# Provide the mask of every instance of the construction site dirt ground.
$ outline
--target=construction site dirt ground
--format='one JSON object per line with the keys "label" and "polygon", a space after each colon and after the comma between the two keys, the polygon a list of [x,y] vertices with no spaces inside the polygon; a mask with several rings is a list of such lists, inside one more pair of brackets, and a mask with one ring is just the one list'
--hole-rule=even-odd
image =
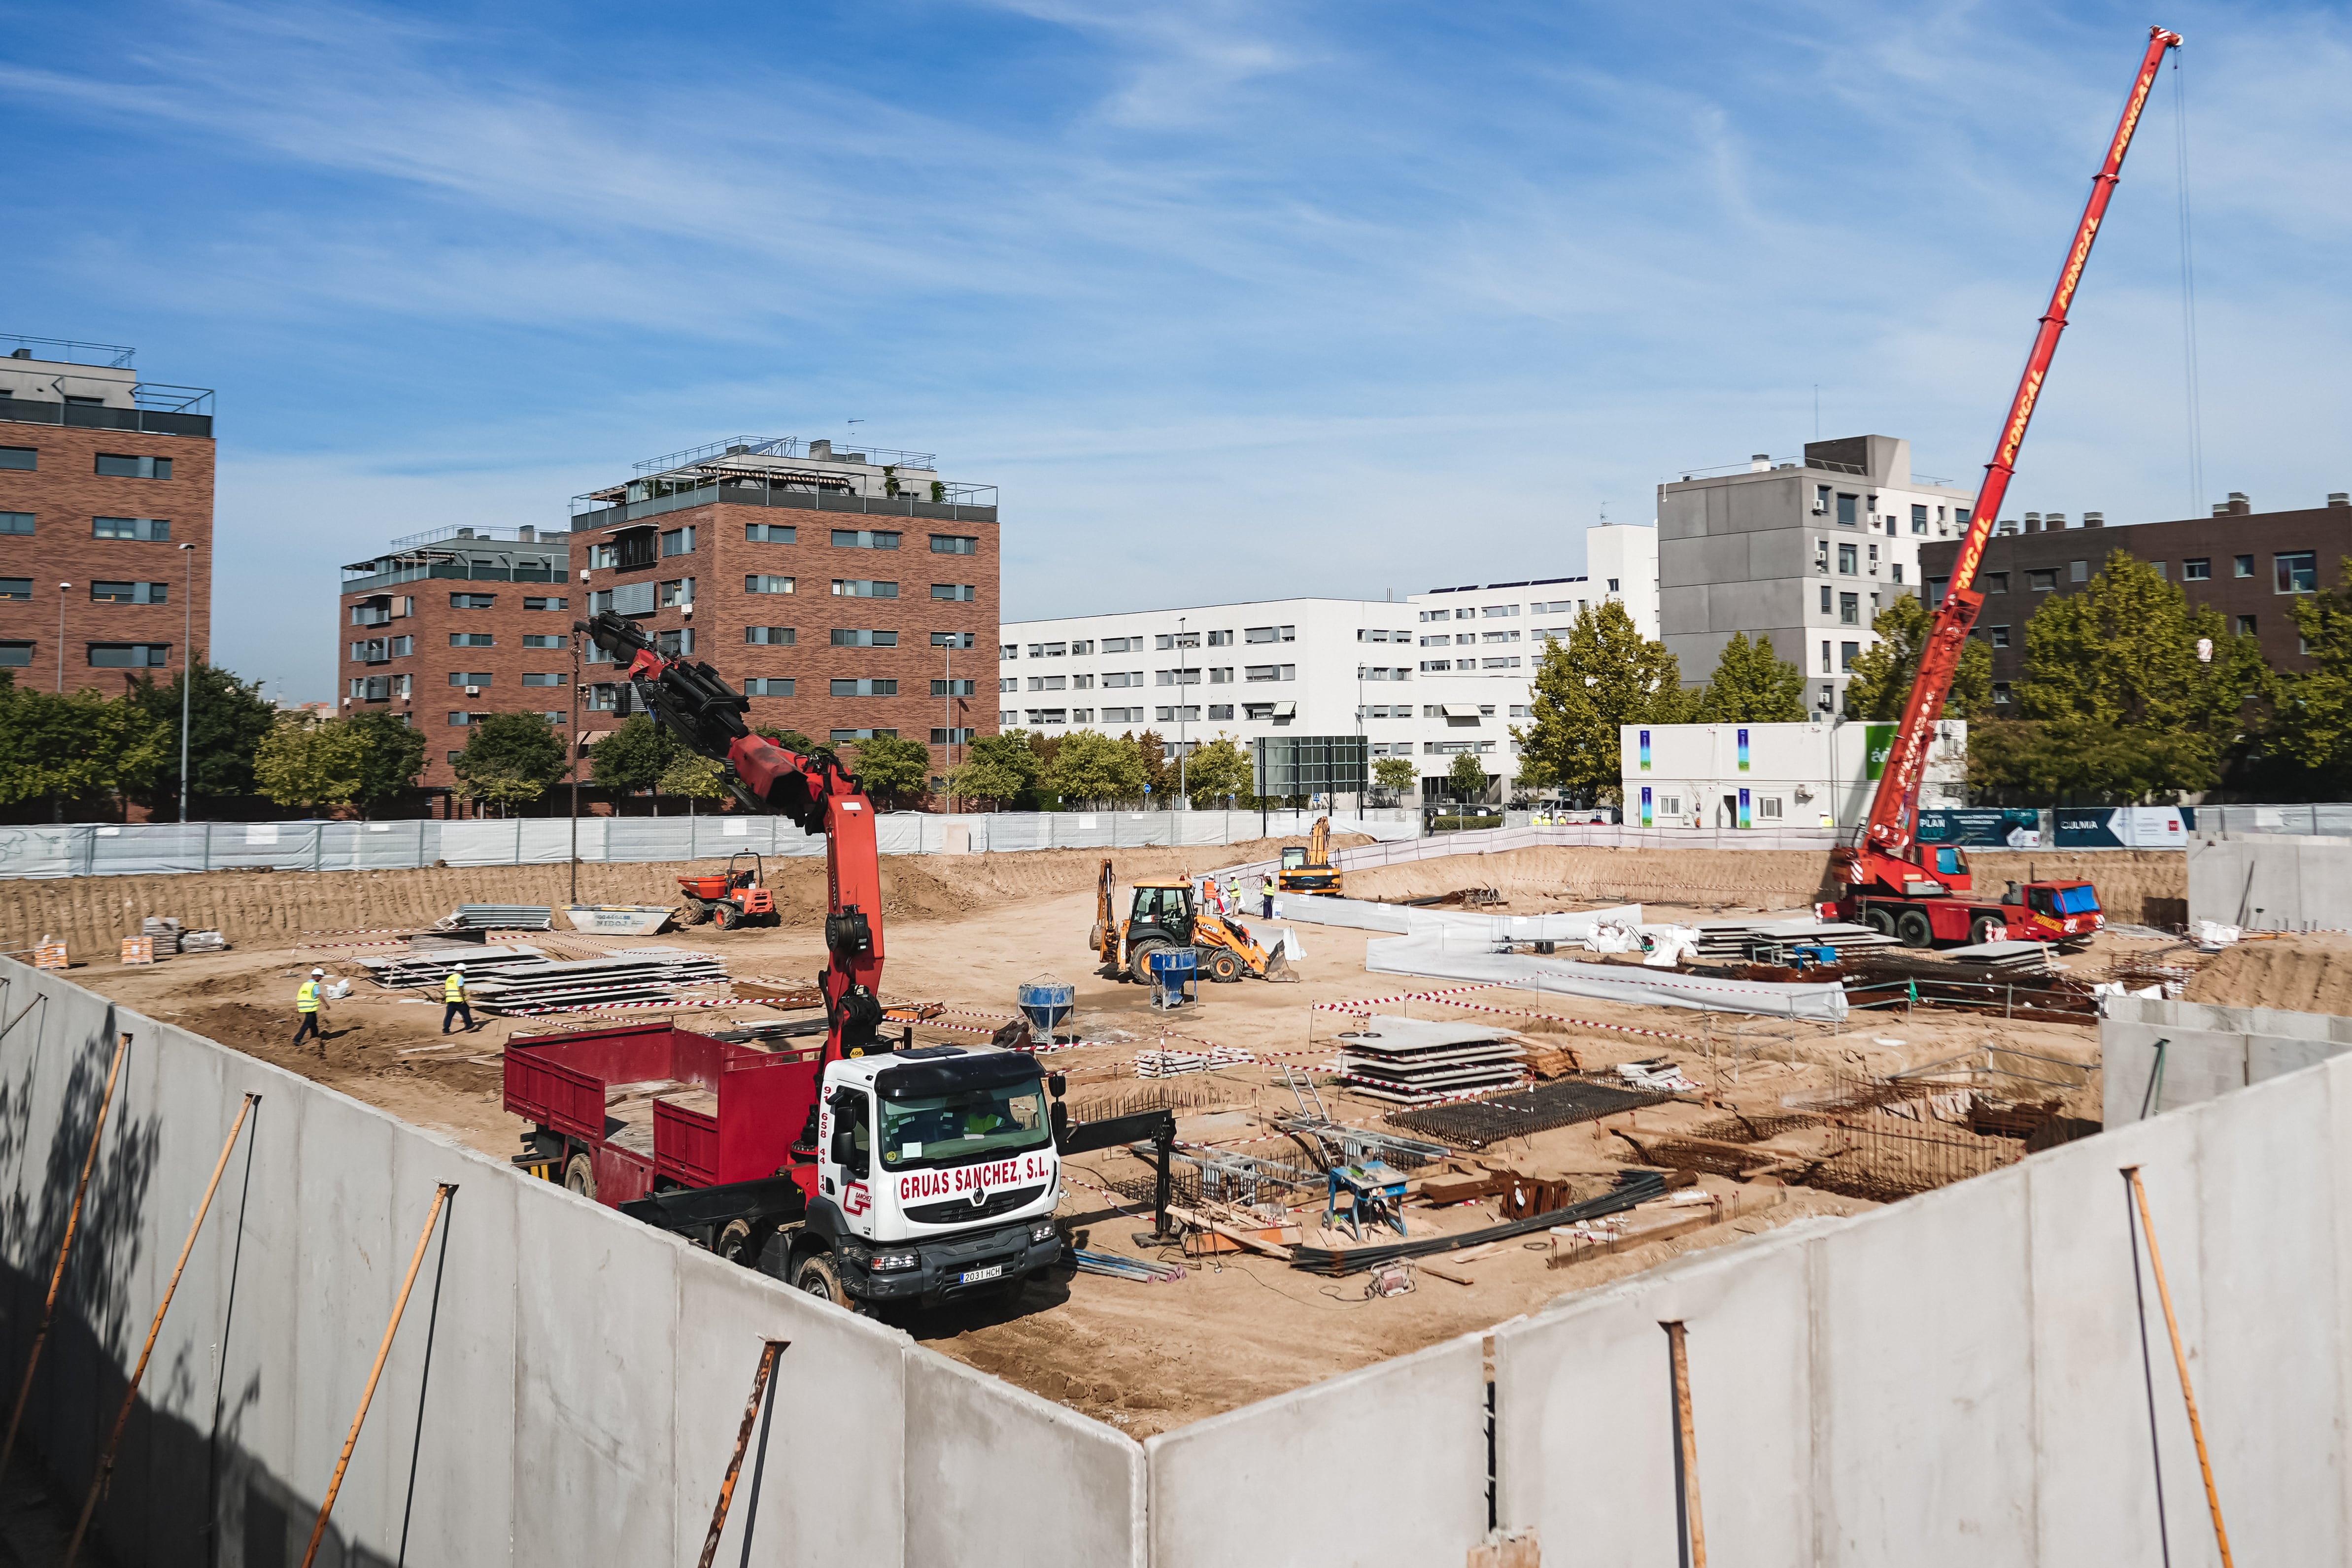
{"label": "construction site dirt ground", "polygon": [[[1871,1207],[1864,1197],[1702,1174],[1700,1184],[1741,1201],[1718,1225],[1554,1269],[1542,1232],[1454,1268],[1469,1286],[1422,1272],[1409,1295],[1370,1297],[1361,1273],[1333,1280],[1250,1253],[1187,1261],[1186,1278],[1162,1285],[1056,1270],[1013,1301],[932,1314],[905,1326],[940,1352],[1142,1436],[1496,1322],[1696,1247],[1719,1246],[1806,1215]],[[1307,1164],[1303,1152],[1267,1120],[1294,1107],[1277,1064],[1311,1068],[1331,1061],[1347,1013],[1317,1008],[1434,986],[1364,972],[1365,931],[1298,923],[1300,984],[1202,984],[1196,1007],[1156,1013],[1142,987],[1100,977],[1086,947],[1098,855],[1045,853],[886,861],[887,998],[938,1001],[970,1013],[940,1019],[976,1027],[1009,1016],[1020,983],[1048,975],[1076,985],[1079,1034],[1100,1044],[1051,1055],[1078,1121],[1172,1096],[1182,1140]],[[386,902],[360,902],[325,935],[302,936],[275,918],[236,951],[126,968],[110,958],[76,965],[72,978],[131,1005],[304,1075],[499,1158],[516,1152],[524,1125],[502,1110],[499,1051],[509,1036],[668,1017],[687,1026],[778,1016],[751,1001],[703,1011],[587,1013],[549,1021],[482,1017],[475,1033],[441,1037],[438,999],[374,988],[355,958],[392,949],[326,945],[392,940],[340,931],[417,923],[463,900],[552,897],[562,867],[380,874]],[[1379,1012],[1523,1027],[1530,1044],[1570,1047],[1587,1069],[1664,1055],[1703,1088],[1676,1100],[1488,1148],[1477,1158],[1525,1173],[1606,1184],[1609,1172],[1644,1162],[1637,1142],[1741,1114],[1780,1112],[1784,1099],[1993,1046],[2095,1065],[2097,1036],[2087,1025],[2014,1022],[1937,1010],[1856,1014],[1841,1028],[1496,991],[1477,994],[1484,1005],[1580,1021],[1465,1011],[1428,1001],[1383,1004]],[[1349,892],[1394,898],[1508,883],[1513,910],[1590,907],[1634,884],[1707,883],[1715,868],[1677,867],[1669,852],[1542,851],[1426,861],[1349,876]],[[821,963],[821,866],[787,861],[778,883],[782,929],[694,930],[647,939],[527,935],[559,958],[647,943],[723,954],[736,981],[808,982]],[[1122,1152],[1074,1157],[1062,1218],[1090,1248],[1174,1258],[1133,1241],[1150,1224],[1134,1201],[1105,1191],[1150,1172]],[[1727,886],[1678,907],[1653,900],[1654,919],[1803,910],[1819,860],[1746,898]],[[352,995],[329,1006],[324,1047],[292,1050],[294,988],[313,963],[355,981]],[[1150,1084],[1133,1076],[1138,1050],[1248,1050],[1256,1063]],[[1209,868],[1265,853],[1263,846],[1120,853],[1120,877]],[[1506,865],[1522,856],[1562,853],[1622,862],[1604,897],[1548,867]],[[1496,1223],[1494,1201],[1408,1210],[1415,1235],[1471,1230]],[[151,879],[122,916],[188,914],[193,878]],[[2112,933],[2068,961],[2077,973],[2100,977],[2116,957],[2175,944]],[[2338,938],[2251,944],[2250,983],[2269,984],[2296,950]],[[1340,1121],[1381,1126],[1384,1107],[1322,1079],[1324,1097]],[[2314,985],[2352,986],[2352,945],[2319,951]],[[677,867],[595,868],[636,874],[634,901],[652,901]],[[1307,1244],[1319,1242],[1320,1193],[1294,1195]],[[2250,960],[2228,953],[2193,982],[2201,989]],[[125,895],[128,879],[102,879],[70,896]],[[244,877],[295,895],[309,876]],[[2067,1111],[2096,1117],[2095,1079]],[[921,1026],[918,1040],[982,1037]]]}

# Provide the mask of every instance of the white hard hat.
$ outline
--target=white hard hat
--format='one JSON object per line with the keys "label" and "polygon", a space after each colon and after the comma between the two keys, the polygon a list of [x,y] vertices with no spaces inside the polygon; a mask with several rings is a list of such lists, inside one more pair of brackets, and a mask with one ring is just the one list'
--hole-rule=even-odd
{"label": "white hard hat", "polygon": [[454,966],[454,973],[461,973],[465,972],[465,967],[461,963]]}
{"label": "white hard hat", "polygon": [[312,978],[318,978],[324,977],[326,972],[321,968],[315,967],[310,973]]}

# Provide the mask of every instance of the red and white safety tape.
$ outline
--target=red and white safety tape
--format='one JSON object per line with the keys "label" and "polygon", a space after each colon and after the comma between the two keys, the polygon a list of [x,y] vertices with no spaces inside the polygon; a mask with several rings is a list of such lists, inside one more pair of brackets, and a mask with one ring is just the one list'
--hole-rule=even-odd
{"label": "red and white safety tape", "polygon": [[[531,1016],[602,1010],[630,1009],[670,1009],[746,1005],[739,998],[684,998],[663,1001],[607,1002],[554,1006],[499,1006],[495,1010],[503,1016]],[[478,1003],[487,1011],[494,1010],[490,1003]]]}
{"label": "red and white safety tape", "polygon": [[326,950],[347,951],[405,947],[409,945],[405,941],[388,942],[361,942],[301,943],[296,944],[295,951],[307,951]]}
{"label": "red and white safety tape", "polygon": [[1445,996],[1507,985],[1499,982],[1479,984],[1347,1002],[1314,1004],[1310,1005],[1316,1010],[1340,1012],[1362,1016],[1373,1007],[1392,1003],[1438,999]]}
{"label": "red and white safety tape", "polygon": [[1432,998],[1446,1005],[1491,1013],[1503,1016],[1541,1018],[1595,1029],[1704,1044],[1704,1037],[1671,1031],[1621,1025],[1559,1015],[1499,1007],[1480,1004]]}

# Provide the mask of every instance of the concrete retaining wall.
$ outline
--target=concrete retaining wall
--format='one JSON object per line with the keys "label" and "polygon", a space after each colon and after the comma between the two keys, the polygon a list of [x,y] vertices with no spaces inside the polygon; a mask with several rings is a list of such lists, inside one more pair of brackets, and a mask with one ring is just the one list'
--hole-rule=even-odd
{"label": "concrete retaining wall", "polygon": [[2352,1017],[2269,1009],[2241,1008],[2161,999],[2126,996],[2104,998],[2101,1028],[2105,1124],[2113,1127],[2141,1119],[2155,1072],[2158,1042],[2164,1041],[2164,1071],[2154,1109],[2158,1113],[2203,1102],[2234,1090],[2303,1068],[2352,1048]]}
{"label": "concrete retaining wall", "polygon": [[2200,835],[2188,845],[2189,918],[2259,930],[2352,930],[2352,841],[2338,837],[2306,837],[2274,835],[2221,839]]}

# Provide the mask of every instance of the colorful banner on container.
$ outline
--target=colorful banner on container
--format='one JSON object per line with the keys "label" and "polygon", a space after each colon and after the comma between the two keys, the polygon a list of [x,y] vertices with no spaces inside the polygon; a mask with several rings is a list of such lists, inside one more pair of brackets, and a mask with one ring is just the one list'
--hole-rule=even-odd
{"label": "colorful banner on container", "polygon": [[2042,844],[2039,810],[2028,808],[1979,808],[1975,809],[1923,809],[1919,814],[1917,838],[1922,845],[1950,845],[2017,848],[2038,848]]}
{"label": "colorful banner on container", "polygon": [[2060,808],[2054,812],[2055,842],[2059,847],[2181,847],[2194,828],[2194,809],[2183,807]]}
{"label": "colorful banner on container", "polygon": [[1865,726],[1867,777],[1873,781],[1880,778],[1891,750],[1898,725],[1892,723],[1870,723]]}
{"label": "colorful banner on container", "polygon": [[1749,788],[1743,786],[1738,790],[1738,826],[1741,830],[1751,827],[1751,795]]}
{"label": "colorful banner on container", "polygon": [[1749,730],[1742,728],[1736,732],[1738,771],[1744,772],[1750,771]]}
{"label": "colorful banner on container", "polygon": [[[1640,788],[1639,816],[1639,825],[1645,828],[1653,826],[1653,805],[1652,787],[1644,785]],[[1646,731],[1644,731],[1644,751],[1646,754]]]}
{"label": "colorful banner on container", "polygon": [[1652,767],[1652,735],[1649,730],[1644,729],[1638,731],[1639,767],[1640,771],[1650,771]]}

